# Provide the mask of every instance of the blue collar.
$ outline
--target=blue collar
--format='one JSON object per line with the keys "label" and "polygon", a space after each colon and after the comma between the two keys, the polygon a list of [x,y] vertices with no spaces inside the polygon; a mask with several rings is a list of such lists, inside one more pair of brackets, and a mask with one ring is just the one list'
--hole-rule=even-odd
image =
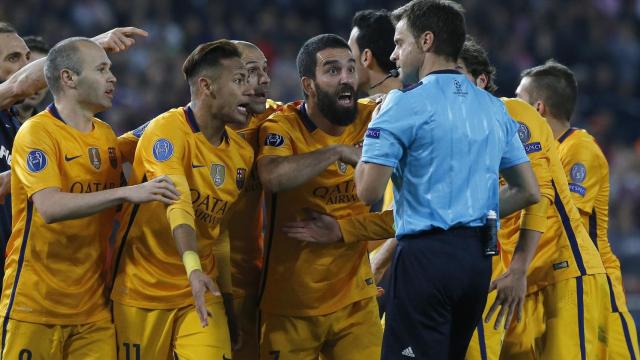
{"label": "blue collar", "polygon": [[[187,122],[194,133],[198,133],[201,131],[196,121],[195,116],[192,109],[191,109],[190,105],[187,105],[183,107],[183,108],[187,121]],[[230,140],[229,136],[225,128],[223,132],[223,137],[228,143]]]}
{"label": "blue collar", "polygon": [[298,107],[300,118],[301,120],[309,132],[314,132],[317,128],[317,127],[310,118],[307,112],[306,107],[306,102],[304,102]]}
{"label": "blue collar", "polygon": [[59,113],[55,105],[55,103],[51,103],[47,108],[48,111],[57,119],[61,121],[66,124],[66,123]]}
{"label": "blue collar", "polygon": [[558,138],[558,142],[561,143],[567,139],[573,132],[577,130],[577,128],[572,127],[570,128]]}

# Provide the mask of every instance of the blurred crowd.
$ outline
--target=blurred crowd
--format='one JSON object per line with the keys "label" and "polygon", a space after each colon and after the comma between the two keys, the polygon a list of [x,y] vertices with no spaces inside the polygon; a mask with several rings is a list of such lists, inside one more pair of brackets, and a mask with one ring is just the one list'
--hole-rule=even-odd
{"label": "blurred crowd", "polygon": [[[188,53],[199,43],[220,38],[239,39],[253,42],[263,50],[269,60],[272,79],[271,98],[286,102],[302,97],[294,57],[305,40],[317,34],[331,32],[348,37],[353,14],[358,10],[369,8],[395,9],[405,2],[393,0],[214,0],[3,0],[0,4],[0,20],[12,23],[22,35],[41,35],[51,44],[71,36],[92,36],[117,26],[133,25],[147,30],[151,35],[127,53],[111,55],[118,81],[114,107],[102,116],[120,133],[133,128],[169,108],[184,105],[188,100],[188,90],[181,73],[181,66]],[[574,0],[566,1],[544,0],[464,0],[468,29],[487,49],[497,68],[498,96],[513,96],[521,70],[553,58],[571,67],[576,73],[579,83],[579,104],[573,120],[575,126],[588,129],[598,140],[610,162],[612,191],[610,216],[610,234],[612,246],[622,260],[627,292],[640,294],[640,149],[640,0]],[[629,298],[631,308],[640,309],[640,298]]]}

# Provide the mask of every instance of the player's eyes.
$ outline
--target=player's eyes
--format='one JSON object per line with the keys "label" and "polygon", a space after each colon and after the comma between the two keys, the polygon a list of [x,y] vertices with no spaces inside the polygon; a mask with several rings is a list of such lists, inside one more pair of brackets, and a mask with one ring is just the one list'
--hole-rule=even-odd
{"label": "player's eyes", "polygon": [[8,60],[9,62],[14,63],[18,61],[19,59],[20,58],[16,55],[13,55],[8,58]]}
{"label": "player's eyes", "polygon": [[338,71],[339,73],[338,68],[334,68],[336,67],[332,68],[329,68],[328,73],[334,75],[338,73]]}

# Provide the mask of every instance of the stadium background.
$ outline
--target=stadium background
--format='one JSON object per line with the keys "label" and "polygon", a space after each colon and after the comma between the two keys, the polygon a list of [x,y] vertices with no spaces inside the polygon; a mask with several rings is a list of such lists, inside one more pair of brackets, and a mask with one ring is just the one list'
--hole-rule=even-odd
{"label": "stadium background", "polygon": [[[351,18],[356,11],[367,8],[395,9],[405,1],[361,0],[218,0],[134,0],[1,0],[0,5],[0,20],[12,23],[22,36],[41,35],[51,44],[70,36],[92,36],[118,26],[133,25],[147,30],[151,35],[125,54],[111,55],[118,81],[113,108],[102,116],[120,133],[133,128],[169,108],[182,105],[188,101],[188,90],[181,74],[181,66],[188,53],[199,43],[219,38],[240,39],[256,43],[265,53],[269,61],[272,81],[271,98],[283,101],[290,101],[301,97],[295,62],[297,51],[305,40],[317,34],[330,32],[349,37]],[[576,73],[580,85],[578,107],[573,120],[574,126],[586,128],[596,137],[610,162],[611,174],[610,238],[614,250],[621,260],[629,305],[637,321],[640,317],[640,0],[524,0],[512,1],[488,0],[464,0],[469,32],[482,42],[497,68],[498,96],[513,96],[521,70],[541,63],[551,57],[570,66]]]}

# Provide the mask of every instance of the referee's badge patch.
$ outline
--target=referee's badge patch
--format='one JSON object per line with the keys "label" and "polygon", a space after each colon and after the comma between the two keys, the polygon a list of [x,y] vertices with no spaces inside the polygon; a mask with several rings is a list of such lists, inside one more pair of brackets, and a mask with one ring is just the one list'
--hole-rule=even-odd
{"label": "referee's badge patch", "polygon": [[520,140],[522,144],[526,144],[530,141],[531,137],[531,134],[529,129],[527,125],[521,122],[518,122],[519,126],[518,131],[518,135]]}
{"label": "referee's badge patch", "polygon": [[381,133],[381,129],[379,128],[368,128],[365,135],[366,138],[377,139],[379,139]]}
{"label": "referee's badge patch", "polygon": [[276,147],[280,147],[284,145],[285,141],[284,137],[282,135],[275,133],[269,133],[266,137],[264,143],[265,146]]}

